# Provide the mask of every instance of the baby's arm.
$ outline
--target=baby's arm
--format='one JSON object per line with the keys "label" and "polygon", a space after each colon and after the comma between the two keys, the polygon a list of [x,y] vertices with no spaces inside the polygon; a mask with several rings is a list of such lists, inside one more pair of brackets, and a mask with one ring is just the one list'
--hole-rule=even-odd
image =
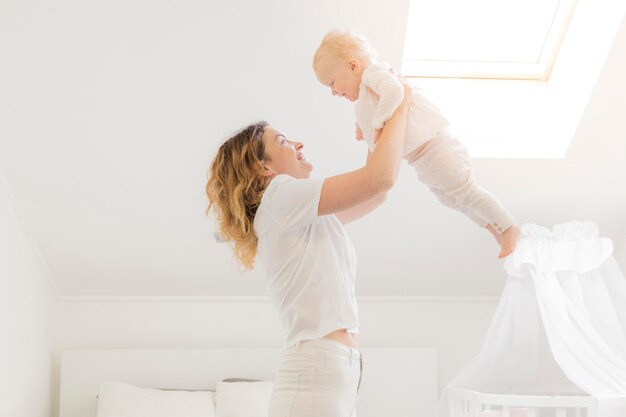
{"label": "baby's arm", "polygon": [[371,69],[364,76],[363,80],[367,86],[371,88],[379,97],[378,104],[372,119],[372,126],[376,129],[382,129],[383,125],[391,116],[403,99],[404,91],[403,86],[396,76],[389,70],[382,67],[369,68]]}

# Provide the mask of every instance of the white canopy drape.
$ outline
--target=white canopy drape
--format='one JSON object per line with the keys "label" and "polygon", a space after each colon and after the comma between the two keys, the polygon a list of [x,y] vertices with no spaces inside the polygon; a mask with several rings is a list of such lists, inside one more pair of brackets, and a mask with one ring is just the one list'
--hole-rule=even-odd
{"label": "white canopy drape", "polygon": [[522,236],[514,253],[507,258],[504,266],[507,276],[506,284],[480,354],[448,385],[441,398],[439,416],[448,416],[450,412],[447,406],[449,390],[456,388],[487,393],[522,395],[589,395],[598,399],[598,417],[626,417],[626,279],[612,256],[613,248],[610,239],[599,237],[596,225],[590,222],[570,222],[556,225],[551,229],[533,224],[522,225]]}

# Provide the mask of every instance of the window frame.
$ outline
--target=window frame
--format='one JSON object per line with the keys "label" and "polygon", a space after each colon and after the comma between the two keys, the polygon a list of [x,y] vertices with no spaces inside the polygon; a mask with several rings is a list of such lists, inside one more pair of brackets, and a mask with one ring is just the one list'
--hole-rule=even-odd
{"label": "window frame", "polygon": [[[419,60],[403,59],[402,66],[402,74],[408,77],[423,78],[466,78],[491,79],[548,80],[562,42],[577,4],[577,0],[559,0],[550,29],[546,36],[539,60],[535,62],[490,62],[439,60]],[[407,22],[407,34],[409,33],[408,26],[411,22]]]}

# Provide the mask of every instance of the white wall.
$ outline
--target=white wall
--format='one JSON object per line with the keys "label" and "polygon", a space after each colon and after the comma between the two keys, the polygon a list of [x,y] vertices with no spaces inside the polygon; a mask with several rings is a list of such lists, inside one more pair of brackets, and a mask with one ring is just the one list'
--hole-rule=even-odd
{"label": "white wall", "polygon": [[[245,347],[282,347],[282,333],[271,303],[265,298],[244,298],[186,299],[173,297],[169,299],[119,300],[87,299],[59,302],[56,307],[57,322],[55,348],[55,373],[58,374],[59,354],[62,349],[170,348]],[[440,390],[479,350],[497,302],[494,298],[401,298],[364,297],[359,300],[361,327],[360,343],[362,347],[433,347],[438,349],[439,386]]]}
{"label": "white wall", "polygon": [[17,215],[0,171],[0,417],[47,417],[51,415],[52,376],[51,345],[51,310],[56,298],[54,290],[36,252],[30,244],[21,222]]}
{"label": "white wall", "polygon": [[[281,347],[282,333],[272,306],[266,298],[207,298],[117,299],[73,299],[66,297],[57,302],[53,283],[48,277],[46,266],[40,262],[37,249],[33,247],[20,219],[11,203],[12,199],[0,173],[0,417],[45,417],[58,415],[60,353],[61,349],[94,348],[191,348],[214,347]],[[478,352],[496,303],[494,298],[467,298],[365,297],[360,299],[361,345],[370,347],[391,346],[434,347],[438,349],[439,389]]]}

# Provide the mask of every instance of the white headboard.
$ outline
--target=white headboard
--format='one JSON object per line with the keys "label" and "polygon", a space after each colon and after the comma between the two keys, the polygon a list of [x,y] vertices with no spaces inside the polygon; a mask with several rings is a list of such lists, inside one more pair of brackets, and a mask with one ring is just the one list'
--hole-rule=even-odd
{"label": "white headboard", "polygon": [[[173,350],[67,350],[62,352],[60,398],[60,417],[95,417],[100,384],[106,380],[115,380],[145,387],[194,390],[215,389],[216,382],[226,378],[237,377],[271,380],[280,363],[282,351],[277,349],[177,349]],[[437,369],[436,350],[425,348],[362,348],[364,360],[364,370],[357,413],[358,417],[378,417],[386,415],[397,417],[412,417],[432,414],[437,400]]]}

